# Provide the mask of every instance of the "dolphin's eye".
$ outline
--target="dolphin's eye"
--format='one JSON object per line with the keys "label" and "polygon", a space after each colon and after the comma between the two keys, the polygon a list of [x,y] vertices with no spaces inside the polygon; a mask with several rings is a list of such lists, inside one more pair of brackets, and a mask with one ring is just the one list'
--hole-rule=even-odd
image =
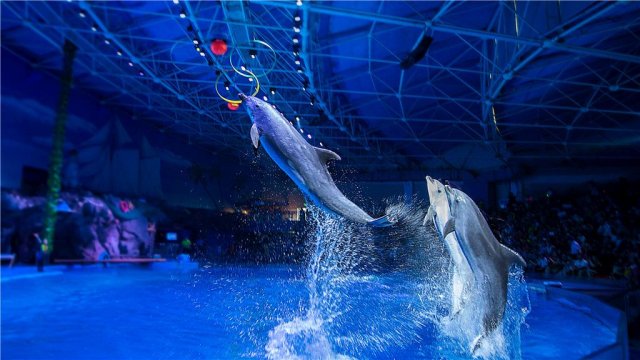
{"label": "dolphin's eye", "polygon": [[441,193],[442,192],[441,189],[436,190],[439,192],[437,193]]}

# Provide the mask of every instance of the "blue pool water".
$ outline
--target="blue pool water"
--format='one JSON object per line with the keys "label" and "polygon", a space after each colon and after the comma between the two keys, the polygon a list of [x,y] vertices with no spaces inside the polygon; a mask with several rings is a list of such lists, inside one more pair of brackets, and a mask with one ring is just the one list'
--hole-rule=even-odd
{"label": "blue pool water", "polygon": [[[301,266],[257,266],[205,265],[189,270],[173,264],[140,268],[124,266],[75,268],[56,272],[49,268],[45,277],[15,277],[15,270],[5,270],[2,275],[2,359],[214,359],[259,358],[286,359],[386,358],[407,359],[464,359],[470,357],[469,344],[480,321],[473,314],[453,320],[448,319],[450,301],[449,262],[440,243],[424,231],[419,217],[402,219],[404,223],[382,237],[383,245],[370,229],[349,225],[332,218],[316,214],[317,221],[308,241],[308,260]],[[510,276],[508,302],[502,326],[489,339],[478,354],[485,358],[534,359],[578,359],[617,341],[616,328],[574,298],[550,297],[541,292],[529,291],[521,272],[514,270]],[[476,303],[465,305],[476,310]]]}
{"label": "blue pool water", "polygon": [[[301,316],[309,307],[309,296],[304,269],[299,267],[268,266],[264,267],[216,267],[202,268],[194,272],[181,272],[177,270],[98,268],[68,271],[62,275],[2,282],[2,359],[142,359],[264,358],[269,354],[267,348],[277,327]],[[366,335],[395,334],[397,329],[374,329],[380,324],[396,325],[393,320],[395,307],[406,305],[406,294],[388,285],[408,281],[396,274],[358,279],[357,287],[353,289],[354,302],[366,309],[354,312],[358,315],[367,315],[367,305],[384,303],[387,309],[372,309],[369,313],[386,313],[390,318],[366,318],[358,317],[333,320],[343,322],[344,334],[354,336],[360,330],[364,342],[371,341],[370,347],[351,346],[356,352],[343,354],[359,358],[465,358],[460,348],[445,346],[447,342],[427,320],[416,329],[417,336],[399,344],[389,343],[377,348]],[[560,301],[546,300],[543,295],[531,294],[531,311],[522,330],[522,358],[527,359],[576,359],[615,341],[615,335],[589,314]],[[335,351],[341,338],[323,339],[310,324],[298,324],[306,332],[305,350],[290,349],[311,358],[318,358]]]}

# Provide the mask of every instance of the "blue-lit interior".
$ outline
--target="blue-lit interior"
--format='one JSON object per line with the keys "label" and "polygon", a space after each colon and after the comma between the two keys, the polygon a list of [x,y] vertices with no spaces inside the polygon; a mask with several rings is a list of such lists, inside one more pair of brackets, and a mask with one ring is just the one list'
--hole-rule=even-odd
{"label": "blue-lit interior", "polygon": [[[75,1],[1,2],[2,359],[148,358],[152,359],[251,358],[541,359],[574,358],[628,359],[639,355],[640,206],[640,4],[633,1],[271,1]],[[499,262],[496,256],[481,257],[460,245],[477,283],[461,295],[454,290],[458,268],[451,235],[461,244],[462,225],[445,227],[429,209],[435,207],[426,176],[465,193],[479,208],[496,240],[523,256],[527,269],[506,265],[504,280],[487,270]],[[288,139],[272,135],[241,94],[251,95],[275,109],[269,112],[291,130]],[[492,288],[482,282],[509,281],[497,330],[482,317],[491,310]],[[77,49],[71,58],[70,91],[64,95],[65,40]],[[61,191],[54,190],[58,159]],[[362,210],[360,225],[350,213]],[[451,212],[458,224],[468,217]],[[463,305],[450,305],[459,294]]]}

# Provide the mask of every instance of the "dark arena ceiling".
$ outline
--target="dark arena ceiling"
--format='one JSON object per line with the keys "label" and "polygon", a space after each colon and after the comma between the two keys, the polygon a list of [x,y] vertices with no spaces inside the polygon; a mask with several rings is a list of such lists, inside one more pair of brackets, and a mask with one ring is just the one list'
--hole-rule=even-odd
{"label": "dark arena ceiling", "polygon": [[[146,121],[162,132],[172,132],[203,148],[239,155],[250,151],[249,130],[251,123],[243,107],[233,112],[219,95],[236,100],[238,92],[252,93],[256,83],[232,71],[231,64],[252,71],[260,81],[259,97],[264,96],[302,129],[312,144],[335,150],[344,159],[340,165],[371,173],[382,170],[409,171],[460,171],[475,174],[504,170],[640,166],[640,2],[511,1],[489,2],[258,1],[204,2],[182,0],[162,2],[2,2],[2,51],[13,54],[38,69],[56,75],[61,70],[62,44],[66,37],[79,47],[74,66],[74,85],[96,95],[103,104],[130,116],[133,121]],[[416,58],[412,67],[400,64],[424,37],[432,40],[423,58]],[[214,54],[210,45],[213,39],[224,39],[229,49],[222,57]]]}

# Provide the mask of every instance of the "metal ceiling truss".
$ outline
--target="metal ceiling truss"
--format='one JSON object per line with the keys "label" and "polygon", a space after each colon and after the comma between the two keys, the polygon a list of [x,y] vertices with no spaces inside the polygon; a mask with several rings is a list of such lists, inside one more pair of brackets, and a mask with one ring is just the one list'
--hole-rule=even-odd
{"label": "metal ceiling truss", "polygon": [[[444,154],[453,146],[475,144],[491,147],[496,155],[512,159],[535,159],[539,156],[606,159],[608,154],[569,150],[601,146],[603,139],[640,135],[640,106],[630,99],[640,92],[640,41],[630,44],[610,42],[621,34],[638,40],[639,21],[606,23],[607,16],[619,16],[624,5],[629,12],[640,15],[636,5],[600,1],[587,6],[580,13],[565,15],[561,3],[550,2],[442,3],[406,3],[407,17],[386,9],[396,4],[380,2],[370,8],[311,1],[202,2],[182,0],[171,2],[118,3],[114,2],[2,2],[3,14],[3,49],[19,55],[44,71],[57,74],[63,38],[70,38],[79,48],[77,59],[79,74],[74,83],[99,95],[104,103],[116,105],[155,125],[160,130],[177,132],[196,142],[245,154],[250,123],[243,111],[230,111],[214,91],[216,77],[231,84],[227,96],[249,91],[254,85],[231,71],[229,56],[215,56],[207,43],[215,37],[227,37],[231,61],[258,74],[264,97],[299,126],[316,146],[323,145],[341,153],[350,165],[373,169],[400,166],[435,158],[450,166]],[[384,37],[407,30],[432,36],[436,46],[410,70],[398,70],[402,55]],[[484,25],[458,21],[457,14],[472,6],[483,6]],[[46,50],[16,41],[25,29],[48,44]],[[333,30],[328,19],[353,21],[358,27]],[[276,56],[273,64],[267,56],[271,50],[257,48],[255,40],[268,42]],[[366,48],[366,52],[338,51],[356,42]],[[301,16],[299,32],[293,31],[294,16]],[[547,14],[545,27],[537,20],[540,10]],[[372,115],[365,109],[375,105],[384,110]],[[586,47],[586,36],[601,36]],[[354,81],[362,86],[346,86]]]}

